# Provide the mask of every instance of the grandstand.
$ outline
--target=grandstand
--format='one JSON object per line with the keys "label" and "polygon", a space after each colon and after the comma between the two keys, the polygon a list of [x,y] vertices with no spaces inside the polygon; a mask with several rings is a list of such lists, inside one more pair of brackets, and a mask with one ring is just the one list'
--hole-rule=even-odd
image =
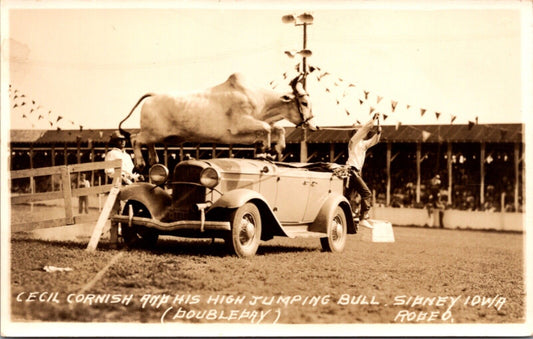
{"label": "grandstand", "polygon": [[[427,184],[436,173],[442,177],[442,195],[446,208],[464,210],[521,212],[523,203],[524,151],[523,124],[496,124],[448,125],[414,125],[384,126],[381,142],[368,152],[363,174],[370,188],[374,191],[376,204],[381,206],[422,208],[427,202]],[[114,129],[96,130],[11,130],[10,151],[10,166],[12,170],[97,161],[102,161],[107,149],[107,143]],[[287,147],[282,161],[300,161],[302,146],[306,149],[308,163],[322,161],[344,163],[347,156],[347,144],[353,131],[347,126],[308,131],[305,137],[302,129],[286,127]],[[156,145],[162,163],[169,167],[173,166],[187,155],[198,158],[229,157],[247,158],[255,156],[255,147],[248,145],[182,144],[173,146]],[[20,180],[12,183],[12,191],[30,191],[30,181]],[[104,174],[91,172],[88,177],[92,184],[105,183],[107,179]],[[40,182],[36,180],[34,190],[41,191],[55,184],[54,179]]]}

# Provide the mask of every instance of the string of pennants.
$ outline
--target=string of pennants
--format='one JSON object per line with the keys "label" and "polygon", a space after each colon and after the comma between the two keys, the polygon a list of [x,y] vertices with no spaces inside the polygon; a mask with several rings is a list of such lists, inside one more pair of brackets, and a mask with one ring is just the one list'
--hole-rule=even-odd
{"label": "string of pennants", "polygon": [[72,120],[67,119],[62,116],[55,113],[39,104],[36,100],[31,98],[17,89],[14,89],[10,83],[9,88],[9,96],[11,103],[11,110],[13,110],[20,114],[21,118],[26,120],[31,124],[32,128],[36,128],[36,124],[42,124],[50,129],[55,129],[59,131],[63,129],[68,129],[79,128],[80,133],[83,129],[83,125],[79,124]]}
{"label": "string of pennants", "polygon": [[[326,93],[333,94],[332,88],[336,87],[338,93],[342,93],[342,95],[336,97],[335,100],[337,105],[344,109],[345,114],[349,116],[353,113],[345,106],[341,106],[348,100],[355,100],[355,104],[361,107],[368,106],[368,115],[375,113],[380,113],[384,122],[388,119],[395,121],[395,128],[397,131],[402,124],[401,119],[397,114],[395,114],[400,104],[398,100],[390,99],[388,109],[384,111],[378,108],[378,104],[382,106],[385,102],[383,96],[363,88],[357,84],[349,82],[326,71],[317,66],[308,65],[307,73],[308,75],[306,79],[313,79],[320,84]],[[438,111],[433,111],[434,117],[442,122],[446,116],[449,124],[454,124],[458,117],[456,114],[445,113]],[[431,132],[412,125],[404,125],[420,132],[422,140],[425,141],[431,136]],[[479,116],[473,118],[468,120],[468,130],[472,130],[474,126],[479,125]],[[503,139],[510,130],[499,127],[486,126],[487,128],[498,128]],[[428,109],[420,107],[419,112],[421,118],[432,112]],[[301,63],[295,64],[295,69],[299,74],[303,74]],[[275,79],[268,84],[274,89],[277,87],[278,83]],[[290,72],[286,72],[282,75],[285,80],[290,78]],[[404,107],[408,110],[415,107],[406,103]],[[352,128],[330,128],[326,127],[325,129],[354,129]],[[361,125],[361,121],[356,118],[356,124]]]}

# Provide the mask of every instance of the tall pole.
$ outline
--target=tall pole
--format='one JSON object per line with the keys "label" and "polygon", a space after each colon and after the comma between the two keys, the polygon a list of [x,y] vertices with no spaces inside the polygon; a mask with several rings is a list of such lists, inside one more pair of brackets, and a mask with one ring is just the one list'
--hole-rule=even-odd
{"label": "tall pole", "polygon": [[[303,26],[303,46],[302,50],[297,53],[292,52],[288,51],[284,52],[292,57],[296,54],[300,54],[302,57],[302,63],[303,69],[302,78],[301,82],[304,90],[307,91],[306,81],[307,73],[307,66],[306,57],[311,55],[311,52],[307,50],[307,26],[313,23],[313,16],[308,13],[303,13],[296,17],[293,15],[286,15],[282,17],[282,22],[287,23],[292,23],[296,26]],[[308,132],[305,127],[303,130],[302,140],[300,143],[300,162],[307,162],[308,158],[307,142]]]}
{"label": "tall pole", "polygon": [[[300,149],[300,162],[307,162],[308,158],[308,154],[307,143],[308,133],[307,128],[303,128],[303,138],[301,142]],[[306,58],[307,57],[303,56],[302,61],[303,71],[302,84],[305,91],[307,91],[306,80],[307,73]],[[307,23],[303,23],[303,50],[305,50],[307,46]]]}

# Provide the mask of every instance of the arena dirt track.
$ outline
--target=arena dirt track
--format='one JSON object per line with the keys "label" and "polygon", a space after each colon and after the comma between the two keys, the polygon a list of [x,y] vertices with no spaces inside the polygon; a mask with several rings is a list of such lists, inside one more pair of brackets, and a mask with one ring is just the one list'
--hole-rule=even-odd
{"label": "arena dirt track", "polygon": [[[15,233],[11,242],[11,297],[12,317],[13,321],[126,322],[155,323],[162,322],[217,323],[257,323],[262,315],[262,323],[300,324],[304,323],[335,324],[360,324],[414,322],[425,323],[432,317],[431,323],[523,323],[525,315],[523,234],[402,227],[394,227],[396,241],[392,243],[374,243],[363,241],[360,234],[349,236],[346,250],[342,254],[322,253],[318,239],[291,239],[279,238],[262,243],[256,256],[250,260],[227,256],[222,242],[162,239],[155,250],[114,250],[103,242],[95,253],[85,252],[86,243],[30,241],[23,233]],[[47,292],[42,299],[50,298],[49,302],[27,301],[30,292]],[[44,272],[43,267],[48,265],[73,268],[70,272]],[[89,304],[89,299],[96,296],[103,298],[109,295],[107,302]],[[143,302],[148,294],[158,297],[153,305]],[[102,271],[111,260],[117,261],[106,270]],[[88,288],[88,283],[100,273],[99,277]],[[161,295],[167,295],[169,299],[162,303]],[[231,314],[242,318],[233,320]]]}

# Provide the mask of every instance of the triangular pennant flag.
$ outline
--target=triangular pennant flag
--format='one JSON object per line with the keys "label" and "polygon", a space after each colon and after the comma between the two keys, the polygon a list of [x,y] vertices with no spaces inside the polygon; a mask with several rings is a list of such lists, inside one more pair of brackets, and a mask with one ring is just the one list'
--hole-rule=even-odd
{"label": "triangular pennant flag", "polygon": [[360,106],[361,105],[363,104],[363,100],[361,99],[359,99]]}
{"label": "triangular pennant flag", "polygon": [[379,103],[382,99],[384,97],[380,96],[377,96],[377,103]]}
{"label": "triangular pennant flag", "polygon": [[457,116],[453,115],[451,117],[451,123],[452,123],[456,120]]}
{"label": "triangular pennant flag", "polygon": [[473,121],[469,121],[468,124],[468,128],[470,131],[473,127],[475,123]]}
{"label": "triangular pennant flag", "polygon": [[375,109],[374,107],[370,107],[369,114],[372,114]]}
{"label": "triangular pennant flag", "polygon": [[350,113],[346,108],[345,110],[346,113],[349,117]]}
{"label": "triangular pennant flag", "polygon": [[398,130],[401,124],[400,120],[399,122],[398,120],[395,127],[395,130]]}
{"label": "triangular pennant flag", "polygon": [[356,120],[356,124],[361,125],[361,122],[358,120]]}
{"label": "triangular pennant flag", "polygon": [[421,117],[424,116],[424,115],[426,111],[427,110],[423,108],[419,109],[421,110]]}
{"label": "triangular pennant flag", "polygon": [[56,122],[57,122],[63,118],[62,116],[58,116]]}
{"label": "triangular pennant flag", "polygon": [[368,96],[370,92],[366,91],[364,91],[365,96],[365,100],[368,100]]}
{"label": "triangular pennant flag", "polygon": [[388,117],[388,115],[387,114],[383,114],[383,121],[385,121]]}
{"label": "triangular pennant flag", "polygon": [[435,112],[436,119],[438,120],[441,114],[440,112]]}
{"label": "triangular pennant flag", "polygon": [[392,112],[394,112],[397,105],[397,101],[391,100],[391,104]]}
{"label": "triangular pennant flag", "polygon": [[431,135],[431,133],[424,130],[422,132],[422,140],[425,142]]}

